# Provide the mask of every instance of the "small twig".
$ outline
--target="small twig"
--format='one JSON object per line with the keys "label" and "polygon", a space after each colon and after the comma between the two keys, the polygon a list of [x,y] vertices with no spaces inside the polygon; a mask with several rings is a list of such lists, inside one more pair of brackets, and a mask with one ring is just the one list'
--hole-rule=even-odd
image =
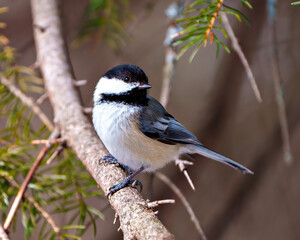
{"label": "small twig", "polygon": [[175,163],[179,168],[181,172],[183,172],[188,182],[193,190],[195,191],[195,187],[189,175],[185,166],[186,165],[193,165],[194,163],[189,161],[178,159],[175,162]]}
{"label": "small twig", "polygon": [[48,95],[49,94],[45,93],[43,94],[36,100],[36,104],[41,105],[47,98],[48,100]]}
{"label": "small twig", "polygon": [[48,128],[51,132],[54,128],[54,126],[47,116],[46,116],[40,108],[33,100],[33,99],[27,96],[23,93],[6,78],[2,76],[0,78],[1,83],[7,87],[11,93],[15,95],[18,98],[26,105],[32,109],[32,110],[40,119]]}
{"label": "small twig", "polygon": [[175,202],[175,200],[173,199],[167,199],[163,200],[159,200],[151,202],[147,202],[146,205],[147,208],[152,209],[159,206],[159,205],[166,204],[174,204]]}
{"label": "small twig", "polygon": [[57,148],[47,161],[46,164],[51,164],[54,159],[63,151],[64,147],[62,146],[58,146]]}
{"label": "small twig", "polygon": [[85,80],[73,80],[74,87],[75,86],[77,86],[78,87],[86,85],[88,81],[84,79]]}
{"label": "small twig", "polygon": [[63,143],[67,140],[63,138],[57,138],[55,139],[41,139],[33,140],[32,139],[31,144],[37,144],[35,145],[42,144],[48,144],[53,145],[57,143]]}
{"label": "small twig", "polygon": [[[31,202],[34,206],[42,215],[51,226],[53,230],[56,234],[59,234],[60,232],[60,228],[58,227],[53,219],[48,212],[41,207],[38,202],[35,201],[35,200],[29,193],[25,192],[24,195],[30,203]],[[12,186],[19,189],[20,188],[18,184],[15,180],[9,178],[5,178]]]}
{"label": "small twig", "polygon": [[113,224],[115,225],[119,217],[119,216],[116,212],[115,214],[115,218],[114,216]]}
{"label": "small twig", "polygon": [[186,165],[190,165],[190,166],[194,165],[194,162],[189,161],[180,159],[176,159],[178,160],[175,160],[175,164],[177,165],[181,164]]}
{"label": "small twig", "polygon": [[0,240],[10,240],[7,234],[3,228],[1,224],[0,225]]}
{"label": "small twig", "polygon": [[[53,145],[49,144],[45,144],[43,148],[41,150],[32,166],[24,180],[15,199],[7,216],[4,225],[4,230],[7,232],[13,219],[15,215],[17,209],[29,183],[31,179],[38,167],[40,163],[45,156],[48,151],[51,147]],[[57,129],[55,129],[52,133],[49,138],[50,139],[56,138],[59,134]]]}
{"label": "small twig", "polygon": [[182,202],[185,207],[191,218],[191,220],[194,224],[196,229],[203,240],[207,240],[207,239],[203,230],[200,225],[199,221],[196,216],[192,208],[183,194],[180,190],[168,177],[163,174],[159,172],[155,172],[154,175],[160,179],[162,181],[169,187],[171,188],[171,189],[178,197]]}
{"label": "small twig", "polygon": [[231,40],[233,49],[235,50],[241,61],[245,69],[252,88],[256,97],[257,101],[260,103],[262,102],[262,98],[252,71],[246,58],[240,46],[236,37],[230,24],[226,14],[222,12],[220,12],[221,18],[222,16],[222,21],[230,39]]}
{"label": "small twig", "polygon": [[91,107],[85,107],[87,108],[83,108],[83,112],[86,114],[91,114],[93,110],[93,108]]}
{"label": "small twig", "polygon": [[[40,65],[39,61],[35,61],[34,63],[29,66],[29,68],[34,69],[34,70],[40,67]],[[30,42],[30,46],[32,46],[32,43],[34,42]]]}

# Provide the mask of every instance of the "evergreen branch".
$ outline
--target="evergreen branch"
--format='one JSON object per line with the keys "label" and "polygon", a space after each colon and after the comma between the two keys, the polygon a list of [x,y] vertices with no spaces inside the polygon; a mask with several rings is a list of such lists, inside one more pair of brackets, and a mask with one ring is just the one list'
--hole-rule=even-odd
{"label": "evergreen branch", "polygon": [[[59,235],[60,233],[60,229],[56,224],[54,220],[48,212],[40,206],[40,204],[27,192],[25,192],[24,195],[30,203],[32,203],[36,209],[37,209],[50,225],[55,233]],[[5,178],[12,186],[18,189],[20,188],[18,184],[15,180],[9,178]]]}
{"label": "evergreen branch", "polygon": [[110,47],[114,50],[119,50],[120,46],[124,46],[126,42],[125,40],[129,39],[128,35],[125,30],[125,25],[132,16],[129,12],[129,5],[130,1],[128,0],[119,1],[113,0],[108,1],[90,0],[79,31],[77,38],[72,44],[76,46],[85,41],[94,39],[98,40],[102,40]]}
{"label": "evergreen branch", "polygon": [[204,39],[204,43],[203,46],[205,47],[207,43],[207,40],[209,36],[210,33],[211,35],[211,44],[213,39],[214,33],[213,35],[212,29],[214,25],[216,19],[218,15],[220,10],[223,3],[223,0],[218,0],[215,10],[211,19],[205,32],[205,34],[203,38]]}
{"label": "evergreen branch", "polygon": [[28,173],[17,195],[6,218],[4,225],[4,228],[7,232],[14,217],[18,207],[21,201],[25,191],[32,177],[38,166],[46,154],[49,149],[48,146],[45,145],[40,152],[37,157],[34,163],[34,164]]}
{"label": "evergreen branch", "polygon": [[[216,51],[218,57],[219,51],[219,47],[222,46],[229,53],[231,52],[226,45],[218,39],[215,32],[220,32],[224,34],[225,38],[227,38],[227,34],[225,30],[220,26],[222,19],[220,16],[220,12],[225,12],[229,14],[233,14],[240,22],[242,18],[247,24],[249,23],[246,17],[239,11],[224,4],[224,0],[196,0],[184,8],[183,17],[175,22],[182,25],[183,30],[173,35],[174,43],[175,46],[181,45],[181,50],[179,53],[177,58],[179,58],[188,50],[193,47],[195,47],[188,61],[191,62],[199,50],[202,46],[206,47],[208,40],[212,45],[213,41],[216,45]],[[251,4],[246,0],[239,0],[245,6],[252,8]]]}
{"label": "evergreen branch", "polygon": [[262,101],[261,95],[259,90],[255,79],[253,73],[245,56],[240,46],[236,37],[230,24],[226,14],[222,12],[220,14],[223,20],[223,23],[225,28],[232,43],[232,46],[238,55],[245,69],[252,88],[256,97],[257,101],[261,103]]}
{"label": "evergreen branch", "polygon": [[40,108],[33,100],[33,99],[27,96],[23,93],[6,78],[4,76],[0,76],[0,82],[8,88],[10,92],[22,101],[22,103],[32,109],[32,110],[40,119],[47,127],[50,131],[53,131],[54,127],[54,126],[47,116],[44,113]]}
{"label": "evergreen branch", "polygon": [[[30,181],[47,152],[48,152],[52,145],[50,144],[45,144],[44,146],[39,153],[34,163],[23,182],[15,199],[7,216],[4,224],[4,228],[7,232],[8,231],[11,223],[15,215],[17,209],[22,199],[28,185]],[[58,134],[57,130],[54,130],[50,136],[49,138],[52,139],[52,138],[56,138]]]}
{"label": "evergreen branch", "polygon": [[[85,165],[91,174],[107,195],[109,187],[119,182],[125,178],[125,174],[121,168],[111,164],[99,164],[99,159],[107,154],[87,117],[83,113],[78,94],[72,81],[73,77],[70,71],[71,67],[69,64],[65,49],[61,29],[61,23],[58,12],[57,1],[51,0],[31,0],[34,26],[40,26],[34,28],[37,57],[40,61],[42,74],[43,74],[46,88],[51,104],[53,108],[57,125],[61,129],[62,137],[67,139],[68,144],[75,152],[79,158]],[[113,208],[119,216],[120,220],[121,228],[124,234],[124,239],[131,239],[135,238],[140,239],[173,239],[173,237],[157,218],[151,210],[145,209],[141,203],[145,203],[145,201],[141,196],[136,189],[128,187],[114,194],[109,200]]]}

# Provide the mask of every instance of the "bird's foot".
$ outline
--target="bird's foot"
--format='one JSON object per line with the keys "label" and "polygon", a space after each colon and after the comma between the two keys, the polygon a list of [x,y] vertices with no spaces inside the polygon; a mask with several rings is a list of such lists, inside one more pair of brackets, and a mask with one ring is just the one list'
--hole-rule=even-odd
{"label": "bird's foot", "polygon": [[139,180],[135,179],[131,179],[131,176],[127,177],[123,180],[123,181],[118,184],[114,185],[109,188],[109,192],[107,196],[108,197],[112,196],[114,193],[124,188],[129,185],[131,185],[133,187],[139,186],[140,190],[141,193],[143,187],[142,186],[141,182]]}
{"label": "bird's foot", "polygon": [[140,188],[140,193],[142,190],[142,186],[141,182],[135,179],[133,179],[137,174],[141,172],[145,169],[143,165],[129,176],[124,179],[123,181],[118,184],[114,185],[111,187],[109,189],[108,197],[109,197],[121,189],[122,189],[128,185],[134,186],[132,187],[139,186]]}
{"label": "bird's foot", "polygon": [[119,162],[116,158],[111,155],[107,155],[103,157],[99,160],[100,163],[104,162],[105,163],[116,164],[120,166],[124,171],[130,175],[131,173],[132,175],[132,173],[131,169],[127,166]]}

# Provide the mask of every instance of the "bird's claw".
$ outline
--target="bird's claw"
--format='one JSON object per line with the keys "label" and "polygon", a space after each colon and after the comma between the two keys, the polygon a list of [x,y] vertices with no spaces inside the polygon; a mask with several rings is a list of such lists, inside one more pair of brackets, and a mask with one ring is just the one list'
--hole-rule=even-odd
{"label": "bird's claw", "polygon": [[123,181],[118,184],[114,185],[109,188],[109,192],[107,196],[107,197],[111,197],[114,193],[124,188],[128,185],[131,185],[133,187],[139,186],[140,190],[140,192],[141,192],[143,188],[142,184],[139,180],[135,179],[131,179],[128,177],[123,180]]}
{"label": "bird's claw", "polygon": [[120,163],[116,158],[111,155],[107,155],[103,157],[99,160],[100,163],[105,162],[103,163],[117,164],[127,173],[130,175],[131,173],[132,175],[132,173],[131,169],[127,166]]}

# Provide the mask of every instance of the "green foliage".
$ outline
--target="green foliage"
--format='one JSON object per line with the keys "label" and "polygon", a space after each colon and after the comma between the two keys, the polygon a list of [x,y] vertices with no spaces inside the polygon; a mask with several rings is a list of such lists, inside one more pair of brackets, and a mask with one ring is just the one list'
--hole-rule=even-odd
{"label": "green foliage", "polygon": [[106,42],[113,50],[117,50],[120,46],[124,46],[127,38],[128,40],[128,36],[124,28],[124,26],[127,20],[132,18],[132,16],[129,12],[129,0],[90,0],[82,25],[77,38],[74,43],[77,45],[88,39],[94,39],[98,40],[100,39]]}
{"label": "green foliage", "polygon": [[[222,0],[195,0],[185,8],[181,18],[176,21],[177,23],[182,25],[182,30],[179,35],[178,39],[174,42],[174,46],[180,46],[180,51],[177,58],[179,58],[188,50],[193,47],[195,47],[190,57],[189,61],[191,62],[200,48],[202,46],[206,47],[208,40],[212,45],[213,41],[216,45],[217,51],[217,55],[218,57],[220,45],[226,50],[226,52],[230,53],[229,49],[217,36],[217,32],[221,33],[227,39],[227,34],[225,30],[221,25],[222,19],[218,12],[223,12],[227,14],[232,14],[240,21],[243,19],[248,25],[249,23],[246,17],[238,10],[228,6],[224,4]],[[253,8],[247,0],[240,0],[241,3],[249,8]]]}
{"label": "green foliage", "polygon": [[[104,218],[101,212],[86,202],[88,198],[99,198],[104,193],[96,187],[96,183],[76,156],[70,149],[65,148],[61,154],[49,165],[46,164],[47,159],[53,154],[58,145],[57,143],[48,153],[35,173],[28,187],[27,191],[42,208],[54,215],[66,215],[71,216],[67,221],[66,225],[61,227],[59,234],[56,234],[48,222],[37,208],[26,197],[21,201],[17,215],[21,217],[24,228],[24,238],[27,239],[32,235],[34,231],[38,231],[39,239],[81,239],[89,223],[93,228],[96,234],[96,219],[103,219]],[[12,201],[16,195],[25,177],[32,166],[39,150],[40,146],[32,145],[31,141],[37,139],[45,139],[49,137],[50,133],[46,126],[37,119],[32,111],[15,96],[9,90],[5,85],[0,84],[0,120],[6,124],[0,129],[0,204],[1,213],[0,221],[4,222]],[[22,92],[36,95],[44,92],[42,79],[38,77],[33,69],[15,64],[16,54],[15,50],[5,44],[0,44],[0,77],[5,76],[13,84],[20,88]],[[16,216],[12,224],[15,225]]]}
{"label": "green foliage", "polygon": [[[98,197],[103,194],[102,190],[95,189],[96,184],[80,161],[76,159],[76,155],[69,149],[65,149],[62,156],[55,160],[55,165],[50,167],[46,166],[38,171],[35,177],[35,181],[33,181],[35,194],[39,194],[39,198],[43,205],[52,207],[52,215],[68,213],[70,216],[67,224],[61,228],[62,234],[67,238],[70,230],[75,230],[73,236],[78,237],[83,234],[88,221],[93,222],[92,226],[94,227],[94,233],[96,233],[96,226],[95,222],[97,218],[105,219],[101,212],[86,203],[86,199],[92,197]],[[53,234],[52,229],[48,229],[48,231],[42,229],[40,233],[40,238],[43,239],[49,235]],[[47,196],[45,199],[45,193],[44,189],[47,189]],[[47,220],[43,220],[45,225],[46,221]]]}
{"label": "green foliage", "polygon": [[296,2],[291,3],[291,5],[300,5],[300,1]]}

